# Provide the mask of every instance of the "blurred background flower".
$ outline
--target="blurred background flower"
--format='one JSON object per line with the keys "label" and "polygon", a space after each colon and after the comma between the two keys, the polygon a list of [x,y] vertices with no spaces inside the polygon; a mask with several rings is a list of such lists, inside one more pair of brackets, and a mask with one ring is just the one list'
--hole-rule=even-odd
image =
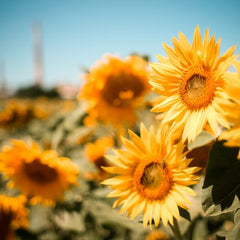
{"label": "blurred background flower", "polygon": [[59,157],[56,151],[50,150],[42,151],[36,143],[32,142],[27,146],[25,142],[18,140],[12,140],[12,147],[6,145],[0,155],[0,170],[10,181],[8,184],[10,188],[14,187],[18,188],[31,199],[32,203],[42,202],[46,204],[54,204],[58,200],[62,200],[64,191],[69,189],[70,185],[76,184],[77,182],[78,168],[67,158]]}
{"label": "blurred background flower", "polygon": [[148,72],[147,66],[147,62],[137,56],[130,56],[125,59],[122,59],[116,56],[109,55],[105,55],[101,61],[99,61],[91,68],[89,73],[85,75],[85,83],[80,90],[78,97],[79,100],[85,99],[87,102],[87,110],[92,118],[100,119],[102,121],[108,124],[109,123],[116,127],[131,126],[136,122],[136,110],[140,107],[144,107],[143,97],[150,89],[147,76]]}
{"label": "blurred background flower", "polygon": [[18,229],[19,228],[27,228],[28,226],[28,210],[25,206],[26,200],[25,196],[9,197],[2,195],[0,195],[0,239],[4,240],[8,240],[15,239],[14,230]]}

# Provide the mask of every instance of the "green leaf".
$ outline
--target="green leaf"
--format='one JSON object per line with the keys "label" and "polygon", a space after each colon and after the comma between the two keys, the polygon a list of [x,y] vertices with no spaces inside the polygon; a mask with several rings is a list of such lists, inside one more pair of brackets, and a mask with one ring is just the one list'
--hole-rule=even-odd
{"label": "green leaf", "polygon": [[215,204],[212,197],[211,198],[212,192],[212,186],[206,189],[203,189],[202,194],[202,199],[203,211],[204,211],[206,215],[213,215],[211,216],[222,214],[220,213],[225,213],[230,212],[235,210],[239,204],[239,200],[238,196],[235,196],[232,202],[232,194],[229,195],[229,198],[227,195],[225,201],[229,201],[228,200],[231,202],[231,206],[227,208],[223,209],[221,205],[222,204]]}
{"label": "green leaf", "polygon": [[86,201],[84,203],[85,208],[96,218],[99,223],[104,224],[112,224],[117,226],[115,227],[121,227],[126,228],[130,230],[138,229],[138,231],[144,230],[141,224],[135,221],[133,221],[126,217],[119,214],[118,210],[112,208],[107,202],[99,201],[99,199],[95,198],[93,199],[89,199]]}
{"label": "green leaf", "polygon": [[48,229],[51,225],[50,221],[50,217],[52,212],[52,209],[41,205],[35,205],[31,207],[29,219],[29,230],[32,232],[40,232],[44,230],[44,229]]}
{"label": "green leaf", "polygon": [[232,231],[231,232],[227,234],[226,239],[227,240],[232,240],[237,239],[235,240],[239,239],[240,233],[240,208],[235,212],[234,221],[234,226]]}
{"label": "green leaf", "polygon": [[56,215],[53,217],[55,218],[53,218],[56,225],[65,231],[72,231],[81,232],[85,231],[85,227],[81,214],[77,212],[73,212],[61,211]]}
{"label": "green leaf", "polygon": [[83,119],[86,115],[85,108],[83,104],[79,103],[78,103],[77,107],[71,112],[67,115],[63,123],[65,129],[69,131],[74,130],[75,126],[76,127],[80,122],[82,126],[82,121]]}
{"label": "green leaf", "polygon": [[208,220],[204,219],[203,220],[195,222],[195,226],[193,230],[192,238],[190,239],[195,240],[206,240],[208,235],[207,225],[207,221]]}
{"label": "green leaf", "polygon": [[187,220],[191,222],[191,219],[190,214],[186,209],[179,207],[178,206],[179,210],[180,216]]}
{"label": "green leaf", "polygon": [[240,162],[237,158],[239,148],[233,148],[225,147],[223,141],[214,144],[210,152],[209,157],[208,165],[207,166],[205,179],[203,187],[202,196],[202,203],[203,211],[208,215],[217,215],[222,213],[231,211],[235,210],[239,203],[240,193]]}

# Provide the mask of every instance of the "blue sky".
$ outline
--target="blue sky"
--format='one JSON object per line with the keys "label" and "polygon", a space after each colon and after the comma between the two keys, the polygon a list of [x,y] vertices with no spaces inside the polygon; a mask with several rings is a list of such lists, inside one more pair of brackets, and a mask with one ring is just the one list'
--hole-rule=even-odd
{"label": "blue sky", "polygon": [[236,53],[240,55],[240,33],[239,29],[240,17],[239,11],[240,7],[240,1],[211,0],[193,1],[182,0],[178,1],[169,0],[164,1],[160,0],[118,0],[40,0],[0,0],[0,61],[4,61],[8,87],[12,89],[32,84],[34,75],[33,64],[32,24],[41,21],[43,29],[44,71],[44,86],[49,87],[59,84],[69,84],[81,85],[80,77],[82,73],[82,67],[89,67],[105,53],[119,54],[122,58],[133,52],[141,54],[148,54],[153,62],[156,61],[155,54],[165,54],[162,46],[162,42],[172,45],[172,36],[178,37],[178,31],[183,32],[191,42],[195,26],[199,24],[202,34],[208,26],[211,35],[215,34],[217,38],[222,38],[221,47],[221,54],[233,45],[237,45]]}

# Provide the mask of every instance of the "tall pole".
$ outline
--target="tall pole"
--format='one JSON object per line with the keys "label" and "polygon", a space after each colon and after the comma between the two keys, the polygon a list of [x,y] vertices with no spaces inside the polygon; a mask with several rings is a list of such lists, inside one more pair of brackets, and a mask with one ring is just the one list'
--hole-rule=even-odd
{"label": "tall pole", "polygon": [[33,26],[33,32],[34,56],[34,82],[36,86],[40,86],[42,85],[43,77],[43,58],[42,39],[42,28],[41,23],[35,23]]}
{"label": "tall pole", "polygon": [[6,98],[8,95],[6,83],[5,68],[5,64],[3,60],[1,61],[0,62],[0,97],[2,98]]}

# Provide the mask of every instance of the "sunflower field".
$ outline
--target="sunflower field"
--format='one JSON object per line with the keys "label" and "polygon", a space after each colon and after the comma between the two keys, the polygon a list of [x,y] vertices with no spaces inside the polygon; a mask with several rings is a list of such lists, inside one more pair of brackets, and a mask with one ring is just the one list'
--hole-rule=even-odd
{"label": "sunflower field", "polygon": [[35,98],[9,98],[0,100],[0,240],[125,240],[221,240],[240,240],[240,62],[233,46],[220,56],[220,41],[210,34],[208,29],[201,35],[198,25],[194,30],[192,44],[181,31],[178,38],[173,37],[173,48],[163,43],[166,56],[157,55],[157,61],[148,62],[144,57],[133,54],[123,58],[116,55],[106,54],[94,63],[82,78],[83,82],[75,99],[67,100],[60,98],[39,97]]}

